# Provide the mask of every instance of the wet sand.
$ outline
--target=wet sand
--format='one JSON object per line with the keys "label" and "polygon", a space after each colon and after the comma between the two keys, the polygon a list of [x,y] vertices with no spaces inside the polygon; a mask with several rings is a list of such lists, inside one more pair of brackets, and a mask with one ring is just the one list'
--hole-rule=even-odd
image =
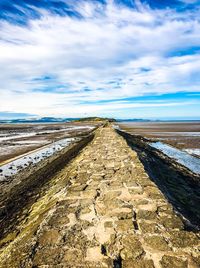
{"label": "wet sand", "polygon": [[[132,134],[140,135],[144,137],[158,141],[161,141],[182,150],[189,149],[200,149],[200,120],[198,123],[197,121],[193,122],[188,122],[133,122],[123,122],[118,124],[121,129],[126,131]],[[191,154],[194,151],[190,151]]]}
{"label": "wet sand", "polygon": [[80,136],[86,134],[95,128],[96,126],[93,122],[92,124],[81,122],[83,123],[73,122],[74,123],[68,122],[70,123],[44,124],[0,124],[0,165],[4,164],[24,154],[26,154],[37,149],[62,139]]}

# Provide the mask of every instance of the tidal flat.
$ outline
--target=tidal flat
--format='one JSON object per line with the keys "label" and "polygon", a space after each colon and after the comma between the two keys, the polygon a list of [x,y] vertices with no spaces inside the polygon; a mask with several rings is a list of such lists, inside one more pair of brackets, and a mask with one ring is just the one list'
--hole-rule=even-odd
{"label": "tidal flat", "polygon": [[27,156],[26,155],[33,151],[41,148],[45,146],[50,146],[55,143],[59,141],[64,139],[68,139],[76,137],[87,134],[96,127],[95,124],[89,124],[84,122],[80,123],[76,122],[66,122],[68,123],[40,124],[0,124],[0,166],[13,160],[23,155]]}
{"label": "tidal flat", "polygon": [[155,141],[159,141],[167,144],[177,148],[195,156],[198,157],[200,156],[200,121],[174,121],[172,122],[122,122],[118,124],[121,129],[131,134],[140,135],[148,139]]}

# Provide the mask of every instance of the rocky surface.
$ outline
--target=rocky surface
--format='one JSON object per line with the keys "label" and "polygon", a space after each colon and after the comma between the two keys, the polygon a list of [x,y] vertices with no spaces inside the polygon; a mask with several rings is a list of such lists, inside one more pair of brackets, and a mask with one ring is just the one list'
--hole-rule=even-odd
{"label": "rocky surface", "polygon": [[47,158],[45,158],[36,164],[33,164],[19,171],[17,174],[10,176],[4,180],[0,180],[0,239],[6,236],[6,234],[11,232],[18,224],[21,220],[27,218],[27,213],[32,205],[36,202],[39,197],[43,196],[44,191],[49,187],[48,183],[51,181],[52,177],[65,167],[68,163],[71,160],[94,138],[94,134],[90,132],[90,134],[76,141],[68,146],[64,147],[61,151],[55,153]]}
{"label": "rocky surface", "polygon": [[51,180],[49,187],[41,198],[37,200],[27,212],[27,216],[19,225],[15,231],[11,233],[1,241],[0,262],[0,267],[48,267],[71,268],[78,267],[99,268],[103,267],[126,268],[199,268],[200,261],[199,248],[200,250],[199,233],[185,231],[182,221],[176,214],[161,192],[148,176],[134,151],[130,149],[125,140],[116,133],[109,125],[108,126],[97,130],[94,140],[68,165]]}

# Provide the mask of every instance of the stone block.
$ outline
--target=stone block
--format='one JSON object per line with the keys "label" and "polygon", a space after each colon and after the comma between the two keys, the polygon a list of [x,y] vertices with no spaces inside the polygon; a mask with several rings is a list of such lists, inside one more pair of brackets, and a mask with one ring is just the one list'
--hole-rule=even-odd
{"label": "stone block", "polygon": [[56,247],[52,248],[47,248],[41,249],[35,253],[33,260],[33,266],[31,267],[37,267],[41,265],[41,266],[43,265],[47,266],[48,265],[54,265],[54,266],[60,263],[61,262],[62,254],[62,250],[59,248]]}
{"label": "stone block", "polygon": [[134,228],[132,219],[123,219],[125,220],[120,220],[115,222],[117,232],[125,232],[133,230]]}
{"label": "stone block", "polygon": [[157,217],[157,213],[155,211],[143,210],[139,210],[136,215],[137,219],[153,220],[155,220]]}
{"label": "stone block", "polygon": [[162,260],[160,262],[162,268],[187,268],[188,266],[188,261],[181,258],[176,257],[174,256],[170,256],[164,255],[162,258]]}
{"label": "stone block", "polygon": [[165,240],[162,236],[154,235],[150,236],[146,236],[144,239],[147,246],[155,250],[162,251],[169,251],[170,249],[167,242]]}
{"label": "stone block", "polygon": [[144,260],[128,260],[122,261],[122,268],[155,268],[154,264],[152,260],[142,259]]}
{"label": "stone block", "polygon": [[159,223],[163,225],[166,229],[177,229],[182,230],[184,227],[184,225],[180,218],[177,216],[172,214],[172,215],[161,217]]}
{"label": "stone block", "polygon": [[184,231],[172,231],[174,232],[170,232],[170,241],[174,247],[180,248],[189,247],[198,246],[196,245],[200,244],[200,240],[198,238],[195,233]]}
{"label": "stone block", "polygon": [[47,230],[42,233],[39,238],[39,245],[42,246],[50,245],[54,245],[59,241],[61,237],[58,231],[59,230],[53,229],[49,229],[51,230]]}
{"label": "stone block", "polygon": [[151,223],[145,221],[141,221],[137,224],[139,224],[139,229],[140,229],[142,233],[152,233],[152,234],[156,233],[160,233],[159,227],[158,226],[155,222]]}
{"label": "stone block", "polygon": [[124,260],[132,259],[136,259],[143,255],[144,254],[144,250],[140,242],[136,236],[132,234],[128,234],[124,236],[121,243],[123,248],[120,253],[121,258]]}

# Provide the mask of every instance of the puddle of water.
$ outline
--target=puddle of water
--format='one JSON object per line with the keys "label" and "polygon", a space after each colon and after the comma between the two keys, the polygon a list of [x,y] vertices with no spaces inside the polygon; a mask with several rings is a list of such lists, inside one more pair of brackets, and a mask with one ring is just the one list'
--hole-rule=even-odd
{"label": "puddle of water", "polygon": [[30,137],[36,135],[36,132],[29,132],[31,133],[15,134],[17,133],[13,134],[6,134],[2,137],[0,137],[0,142],[5,141],[6,141],[18,138],[23,138]]}
{"label": "puddle of water", "polygon": [[161,151],[166,155],[169,157],[174,159],[179,163],[183,165],[195,173],[200,174],[200,159],[197,158],[191,155],[186,152],[180,150],[166,144],[161,142],[153,142],[155,143],[150,143],[151,146]]}
{"label": "puddle of water", "polygon": [[50,142],[47,140],[23,140],[21,141],[15,141],[14,144],[21,145],[21,144],[26,145],[28,145],[31,144],[29,145],[34,144],[32,145],[39,144],[44,144]]}
{"label": "puddle of water", "polygon": [[33,164],[35,164],[46,158],[51,156],[55,153],[60,151],[64,148],[68,146],[78,138],[66,138],[61,140],[60,140],[50,144],[44,148],[42,148],[39,150],[17,159],[0,167],[0,181],[6,180],[6,176],[11,176],[15,174],[21,170]]}
{"label": "puddle of water", "polygon": [[200,149],[197,149],[193,148],[195,149],[189,148],[191,149],[185,149],[183,150],[190,154],[194,154],[195,155],[200,156]]}
{"label": "puddle of water", "polygon": [[117,130],[121,130],[119,125],[113,125],[113,128]]}

